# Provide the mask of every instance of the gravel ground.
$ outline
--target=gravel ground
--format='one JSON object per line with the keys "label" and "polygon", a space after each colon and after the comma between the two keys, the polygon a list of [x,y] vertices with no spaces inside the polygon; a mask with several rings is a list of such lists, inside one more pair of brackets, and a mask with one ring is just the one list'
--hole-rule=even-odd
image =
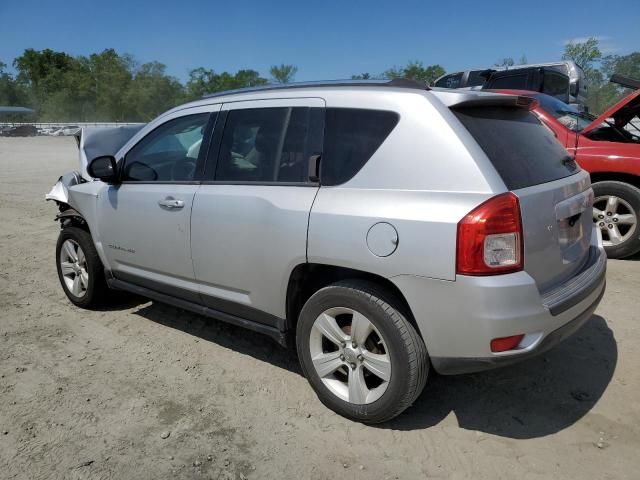
{"label": "gravel ground", "polygon": [[137,297],[101,311],[83,311],[70,305],[57,282],[53,249],[59,228],[53,219],[57,209],[43,198],[58,176],[77,167],[77,151],[73,138],[0,139],[0,455],[0,477],[10,479],[91,478],[227,478],[231,479],[294,478],[413,479],[417,478],[532,479],[562,478],[637,479],[640,466],[640,339],[639,322],[640,260],[609,261],[608,290],[595,316],[578,334],[543,356],[515,366],[479,374],[454,377],[434,377],[414,406],[388,425],[372,427],[348,421],[323,408],[301,375],[294,351],[283,349],[265,337]]}

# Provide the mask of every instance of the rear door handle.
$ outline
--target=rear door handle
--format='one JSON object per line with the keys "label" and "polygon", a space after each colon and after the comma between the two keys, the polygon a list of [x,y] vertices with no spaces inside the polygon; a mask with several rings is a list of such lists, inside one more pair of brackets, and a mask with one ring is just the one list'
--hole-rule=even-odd
{"label": "rear door handle", "polygon": [[166,198],[158,201],[158,205],[170,209],[180,209],[184,207],[184,201],[182,200],[175,199],[172,197],[168,197]]}

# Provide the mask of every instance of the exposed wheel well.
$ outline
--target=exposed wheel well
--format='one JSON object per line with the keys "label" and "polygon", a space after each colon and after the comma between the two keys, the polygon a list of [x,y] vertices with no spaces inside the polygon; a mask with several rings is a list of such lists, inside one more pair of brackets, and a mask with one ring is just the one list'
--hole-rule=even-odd
{"label": "exposed wheel well", "polygon": [[71,227],[71,226],[79,228],[84,230],[91,234],[88,224],[82,215],[74,209],[68,205],[57,201],[60,211],[61,212],[57,215],[56,219],[60,221],[61,228]]}
{"label": "exposed wheel well", "polygon": [[640,176],[635,175],[616,172],[596,172],[591,174],[591,180],[592,184],[597,182],[604,181],[618,181],[630,184],[640,189]]}
{"label": "exposed wheel well", "polygon": [[394,307],[400,309],[402,314],[418,329],[410,308],[405,298],[397,286],[387,279],[381,276],[367,272],[332,265],[316,264],[307,263],[296,266],[290,276],[287,291],[287,329],[295,330],[299,314],[306,301],[317,291],[340,280],[353,279],[365,280],[375,284],[392,298],[386,300],[395,300]]}

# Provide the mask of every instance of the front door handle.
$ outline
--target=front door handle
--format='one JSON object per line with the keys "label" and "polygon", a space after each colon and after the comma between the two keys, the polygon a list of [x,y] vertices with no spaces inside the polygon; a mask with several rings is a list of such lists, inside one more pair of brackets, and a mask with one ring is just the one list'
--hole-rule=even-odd
{"label": "front door handle", "polygon": [[175,199],[172,197],[168,197],[166,198],[158,201],[158,205],[170,209],[180,209],[184,207],[184,201],[182,200]]}

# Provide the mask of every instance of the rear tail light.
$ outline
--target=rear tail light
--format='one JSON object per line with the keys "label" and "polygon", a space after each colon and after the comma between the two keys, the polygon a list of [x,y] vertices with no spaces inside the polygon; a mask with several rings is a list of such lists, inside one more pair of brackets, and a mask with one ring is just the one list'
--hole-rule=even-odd
{"label": "rear tail light", "polygon": [[512,350],[516,348],[520,343],[524,337],[524,333],[519,335],[517,335],[506,337],[496,338],[492,340],[490,344],[492,352],[502,352]]}
{"label": "rear tail light", "polygon": [[457,245],[456,270],[458,274],[467,275],[489,275],[507,273],[522,270],[524,261],[522,226],[518,199],[514,194],[509,192],[489,199],[469,213],[458,223],[457,232]]}

